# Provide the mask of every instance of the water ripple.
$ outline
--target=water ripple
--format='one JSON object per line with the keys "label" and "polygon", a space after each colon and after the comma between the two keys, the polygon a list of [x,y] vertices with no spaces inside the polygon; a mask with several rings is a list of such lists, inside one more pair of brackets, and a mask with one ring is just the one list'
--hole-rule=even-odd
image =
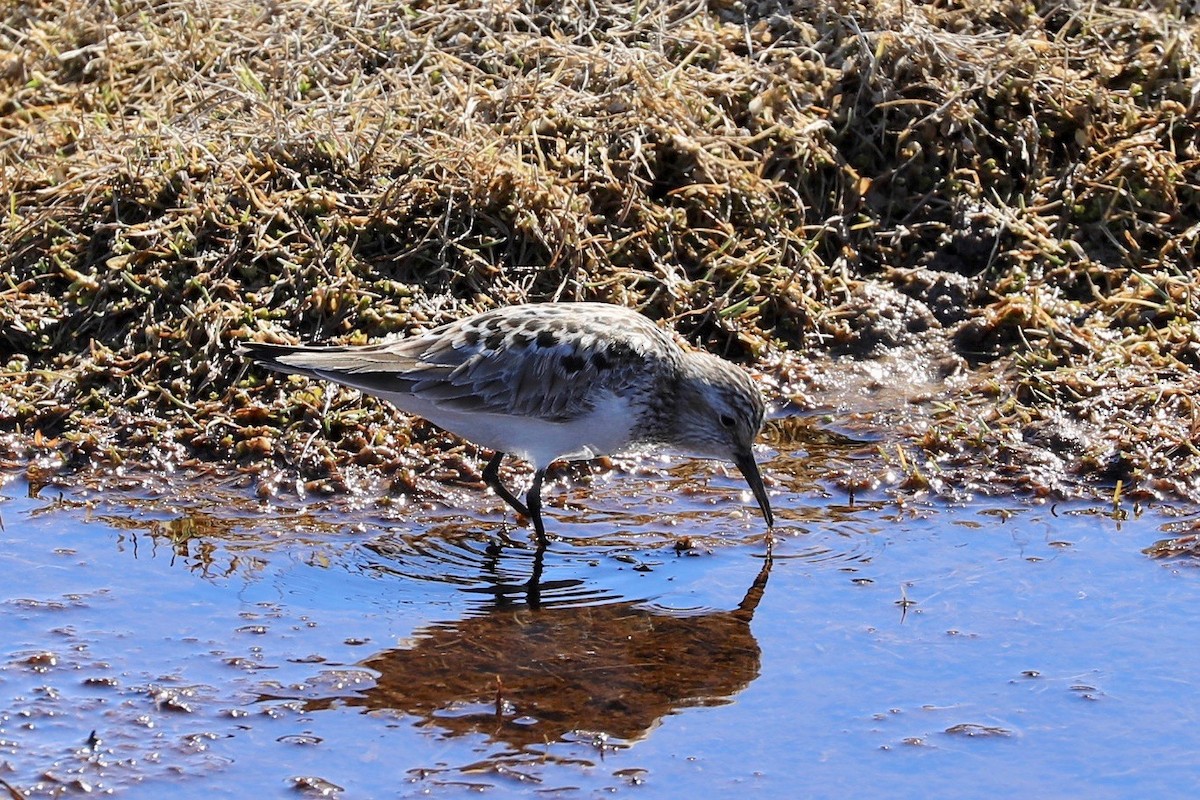
{"label": "water ripple", "polygon": [[453,535],[443,526],[435,532],[425,533],[390,531],[363,545],[374,557],[362,566],[367,571],[421,581],[430,581],[454,585],[464,592],[479,597],[481,605],[490,608],[524,604],[530,606],[592,605],[626,599],[612,590],[593,587],[577,576],[584,563],[594,563],[597,555],[594,549],[585,554],[563,551],[561,546],[550,550],[536,550],[522,545],[504,544],[499,537],[483,538],[459,534]]}

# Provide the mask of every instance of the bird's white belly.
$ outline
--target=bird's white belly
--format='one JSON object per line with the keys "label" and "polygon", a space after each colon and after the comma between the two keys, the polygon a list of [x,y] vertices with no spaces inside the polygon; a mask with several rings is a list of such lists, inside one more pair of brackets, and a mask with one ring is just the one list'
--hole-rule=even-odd
{"label": "bird's white belly", "polygon": [[635,413],[625,398],[608,393],[588,415],[566,422],[555,422],[529,417],[487,413],[458,411],[444,408],[414,395],[382,395],[404,411],[424,417],[440,427],[485,448],[506,453],[529,462],[536,469],[542,469],[557,459],[576,460],[613,454],[629,448]]}

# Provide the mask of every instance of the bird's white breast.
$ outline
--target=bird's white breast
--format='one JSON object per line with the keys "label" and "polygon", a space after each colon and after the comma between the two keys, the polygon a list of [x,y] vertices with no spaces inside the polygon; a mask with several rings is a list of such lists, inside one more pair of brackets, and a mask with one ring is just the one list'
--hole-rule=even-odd
{"label": "bird's white breast", "polygon": [[593,411],[576,419],[565,422],[554,422],[531,417],[457,410],[443,407],[418,395],[385,393],[378,394],[406,412],[421,416],[446,430],[485,448],[506,453],[529,462],[536,469],[541,469],[558,459],[579,460],[617,453],[630,447],[636,412],[627,399],[609,391],[598,395]]}

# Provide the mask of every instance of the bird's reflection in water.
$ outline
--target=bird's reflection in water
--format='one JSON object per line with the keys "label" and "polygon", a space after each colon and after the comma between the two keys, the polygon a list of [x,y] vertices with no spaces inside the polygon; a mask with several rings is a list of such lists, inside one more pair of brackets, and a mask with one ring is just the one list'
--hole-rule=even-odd
{"label": "bird's reflection in water", "polygon": [[765,589],[771,564],[769,556],[737,607],[728,611],[674,612],[633,600],[584,606],[555,594],[556,584],[542,582],[543,551],[533,558],[531,579],[525,584],[497,582],[487,588],[496,595],[483,614],[421,630],[411,646],[384,651],[361,663],[379,674],[376,686],[353,694],[309,701],[309,710],[338,704],[404,712],[456,736],[475,732],[517,748],[578,737],[581,732],[631,740],[644,736],[662,717],[684,707],[723,705],[759,675],[761,652],[751,630],[751,621]]}

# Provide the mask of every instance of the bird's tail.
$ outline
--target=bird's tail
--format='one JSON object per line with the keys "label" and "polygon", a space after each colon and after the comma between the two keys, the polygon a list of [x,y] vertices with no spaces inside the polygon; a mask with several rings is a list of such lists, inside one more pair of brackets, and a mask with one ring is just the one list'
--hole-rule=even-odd
{"label": "bird's tail", "polygon": [[354,375],[379,374],[398,375],[419,367],[419,359],[401,351],[396,343],[359,346],[315,346],[246,342],[237,347],[237,354],[248,358],[261,365],[280,372],[337,381],[361,388],[358,382],[349,378]]}
{"label": "bird's tail", "polygon": [[236,354],[247,358],[260,365],[279,372],[313,377],[317,377],[316,370],[320,369],[319,361],[329,361],[328,355],[333,355],[338,351],[345,351],[342,347],[318,348],[296,345],[278,344],[258,342],[244,342],[235,350]]}

